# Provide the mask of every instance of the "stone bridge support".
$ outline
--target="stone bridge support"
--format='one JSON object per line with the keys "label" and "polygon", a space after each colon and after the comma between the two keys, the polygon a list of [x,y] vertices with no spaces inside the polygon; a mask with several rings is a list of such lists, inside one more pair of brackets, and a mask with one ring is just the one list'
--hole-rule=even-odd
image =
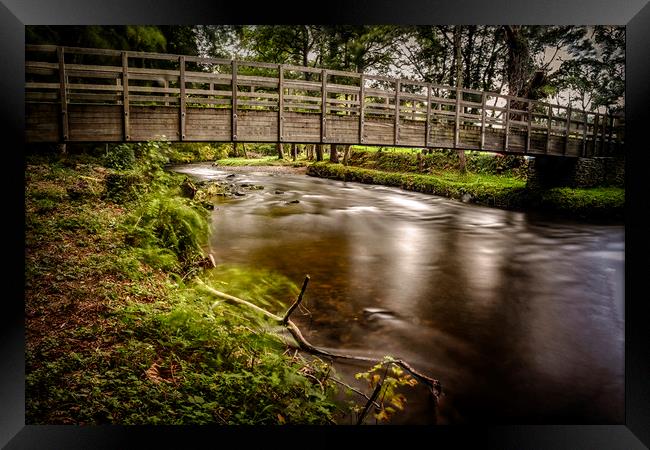
{"label": "stone bridge support", "polygon": [[621,157],[570,158],[554,156],[536,156],[529,160],[527,187],[534,189],[564,186],[569,187],[582,187],[582,188],[607,185],[624,187],[625,159]]}

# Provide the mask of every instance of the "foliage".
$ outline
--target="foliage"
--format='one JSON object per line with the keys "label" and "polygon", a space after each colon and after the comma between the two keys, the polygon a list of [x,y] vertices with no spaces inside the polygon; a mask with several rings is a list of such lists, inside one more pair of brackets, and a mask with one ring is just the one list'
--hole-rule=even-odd
{"label": "foliage", "polygon": [[[403,410],[406,404],[406,398],[402,393],[398,392],[398,388],[405,386],[412,387],[417,385],[417,381],[394,362],[395,361],[391,356],[386,356],[382,360],[367,371],[355,374],[355,379],[363,379],[367,381],[369,388],[374,391],[378,384],[382,384],[376,399],[380,407],[375,408],[374,416],[377,422],[388,422],[397,411]],[[358,413],[361,410],[356,408]]]}
{"label": "foliage", "polygon": [[[350,165],[388,171],[426,173],[433,173],[450,170],[455,171],[458,166],[458,153],[454,150],[432,150],[421,154],[419,158],[420,149],[392,148],[388,146],[387,151],[378,151],[369,147],[354,146],[351,152]],[[470,172],[481,174],[511,174],[523,179],[526,179],[527,161],[521,156],[496,154],[483,152],[466,152],[467,168]]]}
{"label": "foliage", "polygon": [[625,28],[612,26],[595,26],[591,34],[592,38],[588,42],[589,46],[580,57],[566,61],[559,71],[558,86],[565,89],[570,89],[577,92],[581,108],[587,110],[593,110],[604,105],[610,113],[622,110],[625,87]]}
{"label": "foliage", "polygon": [[247,299],[254,299],[257,304],[277,314],[283,313],[299,294],[299,290],[295,283],[283,276],[265,269],[239,265],[219,265],[216,269],[205,272],[200,278],[207,284],[221,291],[226,291],[234,296]]}
{"label": "foliage", "polygon": [[438,195],[484,205],[501,207],[511,209],[538,208],[584,219],[604,219],[619,220],[623,217],[625,192],[623,188],[611,187],[586,188],[555,188],[544,190],[532,190],[527,188],[526,182],[513,176],[473,173],[461,174],[451,171],[428,174],[418,174],[377,170],[333,164],[326,162],[319,162],[309,165],[307,171],[308,175],[341,180],[398,187],[408,190]]}
{"label": "foliage", "polygon": [[171,143],[168,156],[171,163],[184,163],[208,161],[212,161],[227,157],[232,148],[232,144],[216,143]]}
{"label": "foliage", "polygon": [[373,184],[378,184],[398,187],[408,190],[419,192],[439,195],[485,205],[512,208],[519,208],[525,204],[526,196],[525,182],[514,178],[475,174],[469,174],[463,175],[449,172],[437,175],[391,172],[353,167],[347,167],[323,162],[310,165],[307,170],[307,175]]}
{"label": "foliage", "polygon": [[169,268],[174,266],[170,259],[173,254],[184,269],[188,269],[202,256],[202,247],[207,241],[208,229],[207,213],[205,209],[193,204],[187,199],[180,197],[170,197],[167,192],[156,195],[149,195],[140,201],[138,206],[125,220],[126,235],[127,243],[132,246],[143,250],[142,254],[146,262],[155,267],[157,259],[161,261],[161,268]]}
{"label": "foliage", "polygon": [[555,187],[544,191],[538,194],[536,201],[540,208],[563,214],[585,218],[591,218],[613,220],[622,219],[625,205],[625,193],[624,188],[612,187],[579,188],[559,187]]}
{"label": "foliage", "polygon": [[107,151],[104,157],[104,164],[106,167],[118,170],[125,170],[132,169],[135,164],[135,153],[132,145],[124,144],[113,147],[111,151]]}
{"label": "foliage", "polygon": [[[230,304],[215,302],[192,283],[187,284],[176,274],[178,257],[196,252],[207,229],[204,215],[189,201],[177,196],[180,178],[165,174],[160,165],[166,146],[157,142],[133,146],[136,162],[130,171],[114,172],[93,164],[76,164],[77,156],[71,155],[65,165],[56,162],[29,164],[26,169],[26,308],[29,339],[26,355],[26,422],[32,424],[320,424],[331,423],[334,405],[328,398],[330,388],[326,380],[331,367],[284,354],[285,345],[263,321]],[[234,266],[222,266],[202,274],[204,282],[280,312],[299,290],[291,281],[270,272]],[[74,201],[66,194],[69,183],[82,177],[95,180],[97,185],[112,174],[137,172],[146,182],[147,187],[125,203],[101,196],[99,189]],[[55,205],[47,215],[37,213],[44,200]]]}
{"label": "foliage", "polygon": [[32,25],[26,27],[26,44],[50,44],[80,47],[107,48],[125,50],[148,51],[158,52],[166,50],[166,38],[159,28],[155,26],[126,25],[122,26],[101,26],[97,25],[87,26],[74,26]]}

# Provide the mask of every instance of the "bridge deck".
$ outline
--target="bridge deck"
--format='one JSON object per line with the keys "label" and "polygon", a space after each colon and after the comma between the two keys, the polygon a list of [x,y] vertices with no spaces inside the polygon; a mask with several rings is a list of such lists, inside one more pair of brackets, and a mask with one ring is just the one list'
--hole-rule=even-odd
{"label": "bridge deck", "polygon": [[49,46],[26,46],[26,142],[112,142],[158,140],[230,142],[332,143],[467,149],[527,154],[544,154],[574,156],[595,156],[621,152],[624,144],[624,117],[599,114],[500,94],[373,75],[297,66],[163,54]]}

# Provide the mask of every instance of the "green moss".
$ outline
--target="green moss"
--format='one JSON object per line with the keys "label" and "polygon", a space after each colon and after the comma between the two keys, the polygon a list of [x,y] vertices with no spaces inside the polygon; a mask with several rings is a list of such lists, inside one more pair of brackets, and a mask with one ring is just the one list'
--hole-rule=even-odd
{"label": "green moss", "polygon": [[470,173],[460,174],[454,171],[440,172],[433,174],[419,174],[404,172],[392,172],[333,164],[328,162],[319,162],[308,166],[307,175],[340,180],[391,186],[413,191],[443,196],[488,206],[493,206],[511,209],[540,209],[571,217],[587,219],[608,219],[619,220],[623,218],[625,191],[621,188],[611,187],[589,188],[554,188],[540,191],[527,189],[525,180],[511,176]]}
{"label": "green moss", "polygon": [[211,161],[218,159],[227,157],[229,153],[232,149],[232,145],[228,143],[171,143],[168,156],[171,163],[185,163]]}
{"label": "green moss", "polygon": [[563,187],[557,187],[539,193],[536,199],[537,204],[540,208],[561,213],[562,214],[586,218],[613,219],[622,219],[624,210],[625,200],[625,189],[616,187],[575,188]]}
{"label": "green moss", "polygon": [[[86,161],[82,167],[72,155],[65,165],[52,161],[33,164],[26,168],[26,325],[30,336],[26,353],[26,422],[30,424],[279,424],[330,424],[335,405],[328,399],[332,388],[325,380],[330,365],[285,354],[286,346],[264,318],[224,302],[218,302],[192,281],[199,273],[204,283],[256,303],[280,314],[297,295],[298,287],[291,281],[270,272],[245,267],[225,266],[203,272],[196,263],[207,236],[207,216],[201,206],[181,196],[179,186],[184,177],[170,175],[162,169],[166,144],[150,143],[133,147],[135,162],[129,170],[108,170]],[[66,189],[82,176],[105,181],[108,195],[81,195],[72,200]]]}
{"label": "green moss", "polygon": [[307,175],[350,181],[399,187],[407,190],[438,195],[491,206],[499,206],[513,208],[521,207],[525,203],[526,197],[525,182],[518,179],[486,175],[472,174],[461,175],[452,173],[440,175],[432,175],[392,172],[343,166],[326,162],[320,162],[308,166]]}
{"label": "green moss", "polygon": [[[434,173],[442,171],[458,171],[459,165],[458,151],[453,150],[424,150],[416,148],[382,147],[352,146],[349,165],[379,170],[420,173]],[[465,151],[467,171],[472,173],[491,174],[508,174],[524,179],[527,168],[527,162],[522,156],[508,155],[471,151]]]}

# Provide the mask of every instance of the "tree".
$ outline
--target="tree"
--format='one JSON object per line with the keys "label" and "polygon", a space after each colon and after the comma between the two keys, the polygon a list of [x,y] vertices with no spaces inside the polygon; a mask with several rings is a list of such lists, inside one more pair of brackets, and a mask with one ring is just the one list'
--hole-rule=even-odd
{"label": "tree", "polygon": [[315,52],[322,37],[321,27],[310,25],[261,25],[259,26],[237,27],[237,36],[241,47],[254,59],[267,62],[273,62],[281,64],[290,64],[306,66],[314,66],[320,61],[320,54]]}
{"label": "tree", "polygon": [[330,144],[330,162],[337,163],[339,162],[337,149],[337,145],[335,144]]}
{"label": "tree", "polygon": [[120,26],[91,26],[26,26],[26,44],[50,44],[77,47],[104,48],[123,50],[158,52],[166,52],[167,40],[158,26],[136,26],[132,25]]}
{"label": "tree", "polygon": [[[455,64],[456,70],[456,83],[457,89],[461,89],[463,86],[463,75],[462,58],[461,35],[461,26],[457,25],[454,31]],[[466,159],[464,150],[458,150],[459,162],[459,169],[461,173],[466,173]],[[456,94],[459,95],[462,100],[462,91],[458,90]],[[460,114],[455,116],[460,120]]]}
{"label": "tree", "polygon": [[589,41],[592,46],[579,57],[567,62],[563,67],[561,77],[559,77],[561,87],[575,92],[583,108],[593,110],[604,107],[610,114],[618,112],[623,108],[625,85],[625,31],[624,27],[608,26],[595,26],[591,32]]}
{"label": "tree", "polygon": [[199,25],[194,27],[197,44],[198,54],[201,56],[219,58],[227,58],[240,57],[241,55],[237,54],[241,47],[237,41],[237,26],[223,25]]}

